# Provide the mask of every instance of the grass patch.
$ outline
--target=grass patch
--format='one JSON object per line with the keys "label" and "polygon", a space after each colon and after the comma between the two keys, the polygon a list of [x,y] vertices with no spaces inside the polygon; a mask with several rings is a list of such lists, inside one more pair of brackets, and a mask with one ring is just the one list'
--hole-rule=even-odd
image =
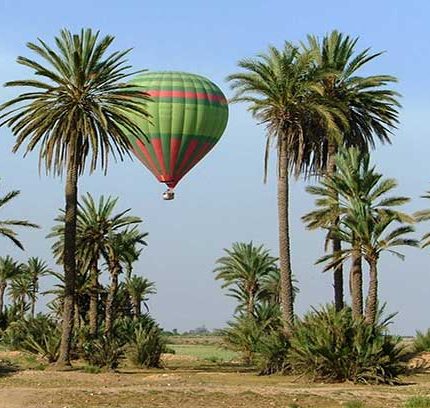
{"label": "grass patch", "polygon": [[365,408],[365,406],[363,402],[358,400],[347,401],[343,406],[345,408]]}
{"label": "grass patch", "polygon": [[197,345],[187,344],[171,344],[170,348],[174,349],[176,355],[181,355],[195,357],[201,360],[209,361],[218,363],[221,362],[229,362],[238,358],[238,353],[228,350],[227,350],[215,345],[207,345],[201,344]]}
{"label": "grass patch", "polygon": [[405,403],[404,407],[407,408],[430,408],[430,397],[422,396],[416,396],[409,398]]}

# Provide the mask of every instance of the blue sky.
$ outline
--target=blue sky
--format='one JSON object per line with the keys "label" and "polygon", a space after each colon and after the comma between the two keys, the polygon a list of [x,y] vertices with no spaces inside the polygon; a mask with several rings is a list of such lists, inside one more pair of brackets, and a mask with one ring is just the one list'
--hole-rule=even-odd
{"label": "blue sky", "polygon": [[[265,50],[269,43],[280,47],[284,40],[301,41],[308,33],[321,35],[335,28],[360,38],[359,47],[387,52],[362,73],[391,73],[399,78],[398,91],[402,93],[401,125],[395,135],[393,146],[379,146],[373,157],[381,172],[400,181],[399,193],[410,195],[414,200],[408,209],[415,210],[429,204],[418,197],[430,188],[428,153],[430,149],[430,131],[425,121],[430,111],[430,48],[429,3],[425,1],[317,1],[297,2],[275,1],[220,1],[214,2],[188,1],[77,1],[72,2],[0,0],[0,82],[25,77],[29,74],[15,63],[16,55],[29,55],[24,44],[39,37],[49,41],[64,27],[75,30],[88,26],[116,36],[113,49],[134,48],[129,60],[137,69],[189,71],[209,77],[231,96],[224,78],[236,69],[236,61]],[[130,208],[144,219],[144,230],[149,231],[148,246],[135,270],[157,282],[158,294],[150,301],[151,311],[164,327],[185,330],[204,324],[208,327],[221,327],[230,317],[235,304],[222,293],[212,274],[214,262],[233,241],[253,241],[263,243],[277,254],[276,190],[274,172],[266,185],[262,184],[264,137],[264,129],[256,124],[242,105],[231,106],[229,123],[223,138],[211,154],[179,184],[175,202],[163,202],[160,198],[163,188],[137,161],[112,164],[107,178],[100,173],[80,179],[80,193],[91,191],[95,196],[112,194],[120,196],[120,208]],[[8,253],[23,261],[30,256],[42,256],[54,266],[50,253],[50,242],[44,239],[59,208],[63,206],[63,180],[38,175],[36,154],[23,158],[10,152],[14,138],[7,129],[0,129],[0,192],[18,188],[23,193],[0,217],[25,217],[43,226],[43,230],[21,233],[27,249],[25,253],[18,252],[3,239],[0,243],[0,255]],[[427,311],[430,307],[430,255],[427,251],[407,250],[405,262],[385,255],[381,261],[381,298],[388,302],[389,311],[399,311],[394,328],[398,333],[411,334],[430,325]],[[331,280],[328,274],[322,275],[313,262],[323,253],[320,233],[306,232],[299,218],[313,206],[301,182],[294,182],[291,193],[291,208],[293,267],[302,289],[297,301],[298,314],[331,299]],[[10,90],[0,89],[0,102],[13,95]],[[46,288],[53,282],[45,280],[42,285]],[[429,227],[420,227],[420,233]]]}

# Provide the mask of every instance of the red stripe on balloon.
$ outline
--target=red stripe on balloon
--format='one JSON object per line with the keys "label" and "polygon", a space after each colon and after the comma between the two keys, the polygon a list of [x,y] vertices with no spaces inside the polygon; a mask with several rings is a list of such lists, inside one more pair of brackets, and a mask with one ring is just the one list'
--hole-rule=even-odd
{"label": "red stripe on balloon", "polygon": [[179,176],[179,180],[196,165],[212,148],[214,144],[215,143],[205,142],[200,147],[194,158],[183,170]]}
{"label": "red stripe on balloon", "polygon": [[152,138],[151,140],[151,144],[154,150],[157,159],[161,169],[160,179],[163,181],[167,180],[166,179],[167,173],[163,155],[161,139],[159,138]]}
{"label": "red stripe on balloon", "polygon": [[147,90],[146,92],[150,94],[151,97],[163,97],[182,98],[186,98],[202,100],[208,100],[210,101],[226,103],[226,99],[223,95],[209,94],[204,93],[200,92],[184,91],[176,90]]}
{"label": "red stripe on balloon", "polygon": [[[137,145],[139,148],[138,153],[141,153],[142,153],[144,157],[146,160],[146,162],[142,160],[142,161],[157,178],[160,182],[161,181],[160,177],[160,173],[149,152],[143,143],[139,140],[137,141]],[[138,154],[138,158],[139,157],[141,156]]]}
{"label": "red stripe on balloon", "polygon": [[189,142],[189,143],[186,150],[179,167],[174,173],[174,179],[179,181],[183,172],[183,170],[188,164],[193,154],[199,143],[198,140],[194,139]]}
{"label": "red stripe on balloon", "polygon": [[179,150],[180,148],[182,139],[180,138],[171,138],[170,145],[170,176],[173,176],[177,159]]}

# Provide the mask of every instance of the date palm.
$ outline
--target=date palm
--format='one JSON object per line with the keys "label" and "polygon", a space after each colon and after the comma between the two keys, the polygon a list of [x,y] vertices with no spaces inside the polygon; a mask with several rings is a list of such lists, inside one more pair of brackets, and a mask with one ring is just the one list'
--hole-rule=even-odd
{"label": "date palm", "polygon": [[106,251],[104,255],[110,276],[110,282],[105,311],[105,334],[109,335],[112,328],[114,317],[114,302],[117,291],[118,290],[119,276],[135,257],[138,247],[147,245],[145,239],[148,234],[140,232],[135,226],[134,228],[125,230],[118,233],[113,233],[109,234],[106,245]]}
{"label": "date palm", "polygon": [[9,283],[17,278],[23,274],[23,269],[22,264],[15,261],[9,256],[0,257],[0,316],[3,312],[4,304],[4,297],[6,289]]}
{"label": "date palm", "polygon": [[228,295],[235,298],[239,303],[238,310],[244,310],[248,316],[252,316],[264,288],[267,292],[268,286],[267,279],[275,277],[278,270],[277,263],[277,259],[271,256],[269,252],[263,245],[256,246],[251,242],[249,243],[233,243],[232,249],[224,249],[226,255],[218,259],[214,271],[216,275],[215,280],[223,280],[222,288],[228,288]]}
{"label": "date palm", "polygon": [[87,165],[92,173],[99,165],[106,171],[110,155],[121,160],[132,150],[131,138],[141,138],[141,131],[131,117],[148,118],[145,105],[148,95],[124,81],[132,74],[125,58],[129,50],[117,51],[107,55],[107,51],[114,40],[112,36],[99,37],[99,33],[86,28],[77,35],[63,29],[55,39],[55,47],[49,46],[43,39],[26,45],[38,58],[18,57],[17,62],[33,70],[35,78],[7,82],[5,86],[32,89],[4,103],[0,108],[3,112],[1,125],[7,125],[16,137],[14,152],[25,145],[25,154],[39,148],[40,165],[44,165],[47,171],[59,176],[66,170],[64,261],[65,292],[62,325],[62,336],[58,366],[70,365],[70,351],[72,331],[76,269],[75,255],[78,179]]}
{"label": "date palm", "polygon": [[[350,281],[353,315],[357,317],[363,314],[362,275],[361,261],[363,257],[370,264],[373,260],[374,253],[370,254],[372,245],[375,249],[377,242],[381,249],[384,245],[396,245],[400,242],[395,239],[400,238],[395,231],[408,233],[410,226],[393,231],[393,237],[389,234],[384,237],[389,240],[383,244],[382,236],[394,221],[409,224],[413,222],[413,218],[399,209],[403,205],[408,202],[410,198],[399,196],[391,196],[392,192],[397,186],[397,182],[393,179],[386,179],[371,165],[369,154],[361,154],[358,148],[341,149],[336,159],[337,172],[332,176],[327,176],[321,181],[320,186],[309,187],[308,191],[317,197],[316,201],[317,209],[303,217],[309,226],[328,229],[328,239],[334,236],[349,246],[337,253],[328,255],[320,259],[319,262],[327,262],[325,270],[326,271],[351,258],[351,268]],[[370,276],[370,286],[373,292],[377,281],[372,269]],[[338,225],[332,222],[335,218],[339,219]],[[414,244],[410,241],[404,241],[404,246],[409,242]],[[382,228],[387,220],[388,224]],[[374,305],[373,299],[370,304]]]}
{"label": "date palm", "polygon": [[142,301],[147,311],[149,311],[147,304],[148,296],[152,294],[156,294],[155,283],[146,278],[140,277],[142,276],[133,275],[125,280],[125,287],[130,297],[133,309],[133,313],[136,319],[141,315],[141,306]]}
{"label": "date palm", "polygon": [[17,310],[19,310],[20,318],[24,318],[25,312],[29,309],[30,305],[34,300],[33,298],[34,292],[33,283],[30,275],[26,274],[24,269],[24,272],[12,279],[8,290],[8,294],[14,305]]}
{"label": "date palm", "polygon": [[312,53],[302,52],[290,43],[285,43],[283,50],[270,46],[268,52],[251,59],[243,59],[238,64],[243,71],[228,77],[235,94],[232,101],[248,103],[248,109],[256,120],[266,126],[267,139],[265,157],[265,175],[267,170],[268,157],[271,144],[276,145],[278,161],[278,209],[279,231],[279,254],[281,278],[281,302],[285,332],[290,334],[294,323],[293,290],[290,248],[289,221],[289,177],[291,172],[298,176],[303,172],[308,173],[315,170],[320,153],[318,140],[321,132],[338,132],[338,122],[347,125],[342,111],[324,96],[324,91],[321,81],[323,74],[319,69],[314,68]]}
{"label": "date palm", "polygon": [[[16,220],[11,219],[7,220],[0,220],[0,236],[4,237],[8,239],[13,242],[16,246],[23,250],[24,250],[23,245],[19,239],[17,234],[14,230],[14,227],[19,227],[40,228],[39,226],[30,222],[26,220]],[[0,210],[9,203],[20,194],[20,191],[14,190],[0,197]],[[1,314],[1,307],[0,312]]]}
{"label": "date palm", "polygon": [[[317,36],[308,36],[308,43],[301,45],[305,51],[314,53],[315,65],[326,72],[322,82],[326,95],[344,107],[345,115],[349,125],[339,133],[327,133],[322,140],[325,162],[321,163],[321,168],[326,174],[331,175],[336,171],[335,158],[339,146],[356,146],[363,152],[368,151],[370,147],[374,147],[376,139],[389,143],[392,133],[398,122],[398,93],[388,88],[398,81],[394,76],[385,75],[359,76],[358,72],[383,53],[372,53],[369,48],[360,51],[356,49],[358,38],[353,38],[334,30],[320,41]],[[336,310],[340,310],[343,306],[343,274],[342,265],[340,264],[333,270],[334,282],[334,297]],[[341,249],[341,242],[334,237],[331,242],[333,254]],[[337,219],[332,220],[336,223]]]}
{"label": "date palm", "polygon": [[33,318],[35,314],[35,306],[37,298],[37,294],[39,290],[39,279],[44,276],[48,275],[51,271],[46,262],[41,259],[37,257],[31,257],[23,267],[25,274],[28,275],[31,281],[31,287],[33,292],[30,297],[31,303],[31,314]]}

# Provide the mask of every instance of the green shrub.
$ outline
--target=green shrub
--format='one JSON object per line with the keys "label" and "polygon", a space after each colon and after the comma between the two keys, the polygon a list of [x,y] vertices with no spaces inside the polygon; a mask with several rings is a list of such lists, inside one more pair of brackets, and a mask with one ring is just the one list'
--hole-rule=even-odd
{"label": "green shrub", "polygon": [[34,318],[24,319],[12,322],[4,332],[2,338],[2,343],[12,349],[27,351],[39,355],[44,358],[50,363],[56,361],[58,355],[61,337],[60,336],[60,331],[57,324],[53,320],[46,316],[42,315],[38,315]]}
{"label": "green shrub", "polygon": [[258,351],[260,344],[260,340],[264,333],[262,326],[253,318],[242,315],[236,317],[234,321],[228,323],[228,327],[222,331],[223,337],[223,341],[226,347],[241,353],[243,362],[247,365],[253,364],[255,360],[255,355]]}
{"label": "green shrub", "polygon": [[427,332],[422,333],[424,332],[417,331],[416,333],[416,337],[414,343],[414,348],[416,352],[430,352],[430,329],[428,329]]}
{"label": "green shrub", "polygon": [[267,335],[265,335],[260,338],[258,350],[259,354],[260,375],[268,375],[276,373],[285,373],[289,370],[290,366],[288,363],[288,354],[290,347],[290,343],[282,330],[274,330]]}
{"label": "green shrub", "polygon": [[84,359],[92,366],[114,370],[118,367],[120,362],[124,355],[124,344],[118,339],[113,336],[110,337],[103,335],[97,338],[86,341],[82,346]]}
{"label": "green shrub", "polygon": [[422,396],[416,396],[409,398],[405,403],[404,408],[430,408],[430,397]]}
{"label": "green shrub", "polygon": [[385,383],[392,384],[398,382],[398,377],[404,370],[406,365],[402,362],[403,354],[400,337],[386,335],[387,325],[392,316],[373,327],[368,325],[361,319],[353,319],[351,309],[345,309],[339,312],[335,311],[334,306],[326,306],[319,311],[315,310],[307,314],[302,320],[298,322],[291,338],[290,362],[294,371],[311,376],[315,379],[329,381],[348,381],[367,383]]}
{"label": "green shrub", "polygon": [[141,325],[136,325],[133,335],[128,344],[127,349],[127,356],[129,359],[135,366],[149,368],[160,368],[161,355],[164,351],[166,346],[166,342],[164,338],[161,334],[161,331],[158,326],[149,327],[145,327]]}

